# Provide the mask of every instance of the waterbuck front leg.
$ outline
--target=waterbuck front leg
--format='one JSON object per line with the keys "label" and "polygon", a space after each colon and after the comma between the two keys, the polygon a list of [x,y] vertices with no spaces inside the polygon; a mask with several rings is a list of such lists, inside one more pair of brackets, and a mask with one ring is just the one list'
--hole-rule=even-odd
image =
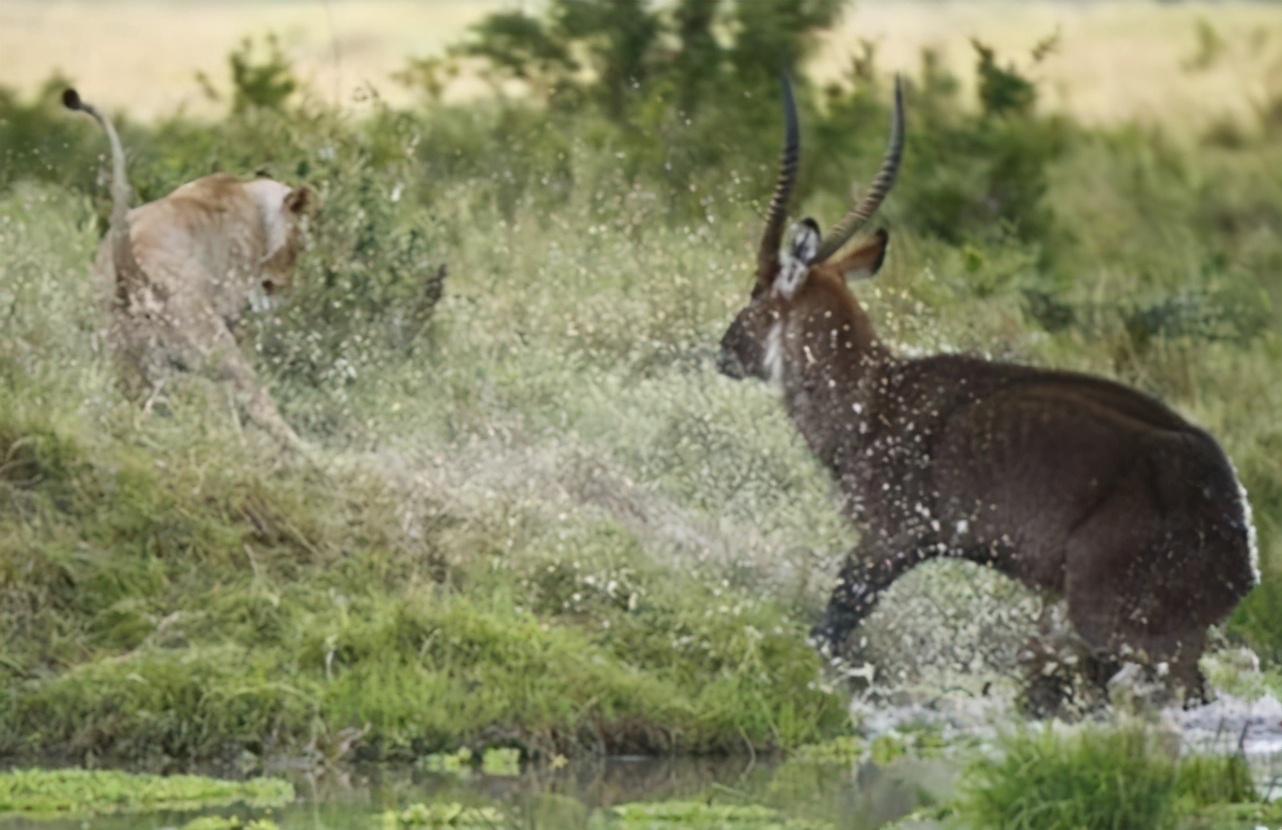
{"label": "waterbuck front leg", "polygon": [[810,641],[827,658],[839,657],[843,645],[851,633],[874,608],[882,592],[904,573],[934,555],[932,548],[917,536],[887,536],[874,532],[866,532],[857,547],[848,553],[821,623],[812,629]]}

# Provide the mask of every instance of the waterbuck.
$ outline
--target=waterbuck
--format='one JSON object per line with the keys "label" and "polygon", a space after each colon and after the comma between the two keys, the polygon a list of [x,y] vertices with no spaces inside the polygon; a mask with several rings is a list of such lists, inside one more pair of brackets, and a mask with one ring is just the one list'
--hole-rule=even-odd
{"label": "waterbuck", "polygon": [[895,354],[880,341],[846,281],[876,275],[887,252],[889,235],[882,229],[854,248],[845,247],[890,191],[903,153],[904,117],[901,81],[896,80],[889,150],[865,196],[825,237],[808,217],[793,225],[782,249],[784,222],[798,163],[799,133],[792,91],[784,79],[785,138],[779,175],[768,209],[751,298],[722,337],[718,369],[732,378],[758,377],[780,387],[788,414],[815,456],[836,477],[846,513],[861,529],[860,542],[846,559],[815,641],[833,655],[895,579],[925,560],[948,555],[986,564],[1038,591],[1060,595],[1098,679],[1125,656],[1147,662],[1183,685],[1188,700],[1205,699],[1198,664],[1209,626],[1223,619],[1259,579],[1249,504],[1228,459],[1213,438],[1154,398],[1104,378],[948,354],[911,359]]}

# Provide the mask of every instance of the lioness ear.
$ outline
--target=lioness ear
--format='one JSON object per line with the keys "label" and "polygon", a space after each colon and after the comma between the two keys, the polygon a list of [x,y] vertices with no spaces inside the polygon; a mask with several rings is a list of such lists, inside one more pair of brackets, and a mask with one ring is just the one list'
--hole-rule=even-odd
{"label": "lioness ear", "polygon": [[774,281],[774,290],[786,299],[792,299],[805,280],[818,249],[819,241],[819,227],[813,219],[807,218],[793,225],[787,245],[780,253],[780,266]]}
{"label": "lioness ear", "polygon": [[315,204],[315,195],[309,187],[302,185],[291,190],[284,199],[284,206],[290,213],[301,214],[310,210]]}
{"label": "lioness ear", "polygon": [[885,229],[879,229],[872,238],[857,247],[833,263],[834,267],[848,280],[865,279],[874,276],[880,269],[883,263],[888,249],[889,235]]}

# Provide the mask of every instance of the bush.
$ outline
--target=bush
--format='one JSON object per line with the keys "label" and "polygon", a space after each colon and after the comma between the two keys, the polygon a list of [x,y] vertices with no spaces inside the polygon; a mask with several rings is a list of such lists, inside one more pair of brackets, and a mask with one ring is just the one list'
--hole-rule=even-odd
{"label": "bush", "polygon": [[1018,732],[1001,740],[999,759],[984,759],[972,765],[957,808],[966,825],[981,830],[1162,830],[1175,827],[1181,815],[1215,804],[1257,802],[1246,761],[1238,757],[1188,756],[1176,762],[1162,747],[1158,739],[1132,727],[1115,730],[1086,729],[1064,737],[1048,728],[1037,732]]}
{"label": "bush", "polygon": [[[88,118],[67,111],[61,104],[61,93],[71,84],[63,75],[55,74],[44,82],[30,101],[23,102],[14,90],[0,86],[0,193],[8,192],[17,182],[26,180],[52,183],[88,192],[93,191],[100,182],[95,181],[95,159],[107,159],[107,144],[99,128]],[[94,100],[91,90],[85,89],[86,100]]]}
{"label": "bush", "polygon": [[292,64],[286,59],[274,34],[268,34],[265,39],[267,54],[260,62],[255,60],[253,39],[245,38],[238,49],[234,50],[229,57],[233,88],[232,114],[240,114],[251,108],[260,108],[282,110],[286,101],[298,88],[299,84],[292,71]]}

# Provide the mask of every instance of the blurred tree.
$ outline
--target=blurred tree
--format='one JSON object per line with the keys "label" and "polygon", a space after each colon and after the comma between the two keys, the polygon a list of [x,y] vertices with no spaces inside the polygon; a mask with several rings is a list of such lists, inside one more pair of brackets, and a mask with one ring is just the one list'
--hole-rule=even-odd
{"label": "blurred tree", "polygon": [[733,3],[728,12],[727,29],[733,33],[733,42],[728,51],[729,62],[736,77],[751,87],[762,87],[774,80],[782,69],[796,75],[796,69],[814,44],[816,35],[832,26],[846,4],[844,0],[752,0]]}
{"label": "blurred tree", "polygon": [[393,79],[406,86],[418,90],[423,93],[428,101],[435,103],[440,102],[447,83],[459,74],[458,62],[451,58],[433,55],[410,59],[405,67],[392,75]]}
{"label": "blurred tree", "polygon": [[1004,68],[998,65],[994,49],[976,38],[971,39],[978,56],[977,76],[979,81],[978,92],[983,113],[992,116],[1013,115],[1026,116],[1031,114],[1036,102],[1037,94],[1035,86],[1011,64]]}
{"label": "blurred tree", "polygon": [[508,76],[531,82],[537,88],[543,86],[543,80],[563,77],[577,70],[579,65],[571,58],[566,43],[558,37],[540,20],[519,11],[490,14],[473,28],[471,40],[456,50],[463,54],[484,60],[501,76]]}
{"label": "blurred tree", "polygon": [[[7,190],[16,181],[25,178],[76,185],[87,191],[93,191],[98,170],[89,160],[102,153],[104,144],[101,133],[88,119],[70,118],[61,103],[62,92],[74,83],[56,70],[39,87],[33,98],[25,100],[11,87],[0,85],[0,192]],[[123,133],[132,126],[116,115],[116,121]]]}
{"label": "blurred tree", "polygon": [[695,108],[707,89],[714,85],[721,57],[721,49],[713,30],[719,0],[680,0],[673,14],[673,22],[678,45],[677,52],[672,61],[672,68],[679,93],[679,104],[683,110],[689,111]]}
{"label": "blurred tree", "polygon": [[588,53],[595,76],[596,95],[607,111],[617,116],[622,114],[629,91],[647,79],[647,59],[662,27],[658,16],[646,9],[644,0],[553,0],[552,9],[554,30],[559,37]]}
{"label": "blurred tree", "polygon": [[[632,106],[645,98],[643,86],[660,82],[659,87],[674,90],[681,109],[692,114],[714,92],[720,106],[736,97],[726,92],[758,90],[773,86],[781,70],[793,72],[814,44],[816,35],[835,24],[846,0],[755,0],[746,3],[729,0],[680,0],[666,5],[649,0],[551,0],[542,18],[515,11],[491,14],[472,29],[470,38],[454,50],[457,55],[482,59],[497,76],[529,81],[535,93],[549,100],[559,93],[576,90],[618,120],[626,120]],[[412,84],[413,74],[406,72],[403,79]]]}
{"label": "blurred tree", "polygon": [[265,38],[267,54],[262,60],[256,60],[253,40],[247,36],[229,56],[233,87],[232,111],[235,115],[254,108],[281,110],[285,102],[298,88],[298,81],[294,74],[292,64],[285,55],[275,34],[269,33]]}

